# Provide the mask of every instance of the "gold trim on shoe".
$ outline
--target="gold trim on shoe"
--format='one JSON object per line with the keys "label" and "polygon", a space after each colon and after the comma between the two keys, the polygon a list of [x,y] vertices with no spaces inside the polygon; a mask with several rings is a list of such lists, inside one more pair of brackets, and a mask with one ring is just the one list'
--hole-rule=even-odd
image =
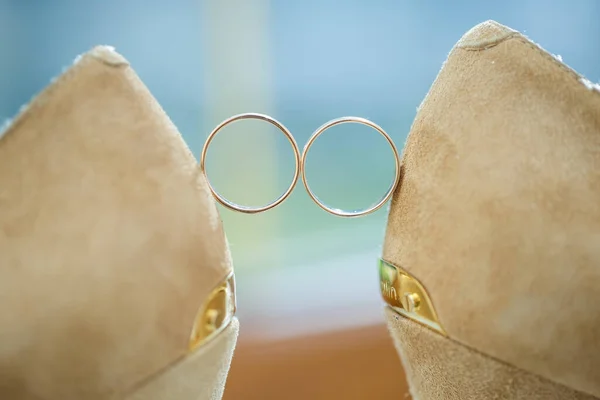
{"label": "gold trim on shoe", "polygon": [[211,293],[198,312],[189,343],[189,350],[193,351],[214,337],[226,328],[231,322],[236,311],[235,280],[233,272],[231,272]]}
{"label": "gold trim on shoe", "polygon": [[446,336],[447,335],[438,318],[429,295],[422,284],[415,278],[406,271],[381,259],[380,258],[379,263],[380,287],[382,296],[386,303],[396,312],[405,317],[418,322]]}

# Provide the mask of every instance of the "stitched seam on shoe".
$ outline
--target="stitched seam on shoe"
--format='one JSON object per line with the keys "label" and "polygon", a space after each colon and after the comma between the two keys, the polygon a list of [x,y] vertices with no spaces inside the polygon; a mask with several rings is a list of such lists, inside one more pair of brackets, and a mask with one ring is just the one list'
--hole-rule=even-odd
{"label": "stitched seam on shoe", "polygon": [[[494,47],[499,44],[512,39],[515,39],[533,49],[539,53],[548,61],[570,75],[571,77],[576,79],[579,85],[583,84],[582,80],[586,78],[568,65],[558,60],[542,47],[525,36],[518,32],[514,32],[513,34],[509,35],[501,40],[489,45],[486,47],[474,47],[456,46],[456,48],[468,51],[482,51]],[[600,96],[600,91],[593,89],[589,91],[595,92]]]}
{"label": "stitched seam on shoe", "polygon": [[512,32],[499,39],[496,38],[492,39],[486,39],[481,41],[476,45],[458,45],[455,47],[469,51],[482,51],[496,46],[507,40],[508,40],[516,36],[522,36],[517,32]]}
{"label": "stitched seam on shoe", "polygon": [[554,57],[547,51],[537,44],[530,40],[526,37],[522,35],[519,35],[519,41],[527,45],[531,48],[537,50],[545,58],[568,73],[574,78],[575,78],[579,81],[583,76],[575,70],[564,63],[559,61]]}
{"label": "stitched seam on shoe", "polygon": [[59,87],[69,82],[85,63],[88,63],[93,60],[114,68],[125,67],[129,66],[129,64],[110,65],[99,57],[88,52],[77,57],[72,65],[68,67],[61,73],[51,79],[50,84],[40,91],[33,95],[29,101],[21,107],[19,111],[10,119],[8,123],[0,128],[0,140],[7,138],[25,121],[33,114],[33,112],[43,106]]}
{"label": "stitched seam on shoe", "polygon": [[570,387],[554,380],[540,375],[535,372],[529,371],[485,353],[453,338],[449,336],[444,336],[437,332],[422,325],[417,322],[410,319],[399,314],[390,307],[386,306],[394,313],[393,317],[398,320],[401,318],[413,324],[417,324],[425,329],[429,329],[429,331],[443,339],[446,339],[458,345],[468,349],[481,356],[492,360],[496,362],[513,368],[539,378],[553,383],[564,388],[587,395],[592,397],[597,398],[591,393]]}
{"label": "stitched seam on shoe", "polygon": [[130,66],[129,62],[120,54],[116,52],[114,47],[110,46],[105,45],[94,47],[88,54],[96,59],[102,63],[110,67],[116,68]]}

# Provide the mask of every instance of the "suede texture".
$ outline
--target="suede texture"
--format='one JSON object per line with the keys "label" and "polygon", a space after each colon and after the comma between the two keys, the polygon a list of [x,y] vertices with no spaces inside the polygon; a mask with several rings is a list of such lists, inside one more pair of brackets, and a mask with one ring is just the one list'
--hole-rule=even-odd
{"label": "suede texture", "polygon": [[407,270],[423,283],[430,295],[442,324],[451,339],[522,370],[585,393],[600,397],[600,200],[600,92],[575,72],[519,33],[490,20],[472,29],[455,46],[418,111],[404,150],[401,181],[392,199],[383,252],[386,260]]}
{"label": "suede texture", "polygon": [[218,400],[222,398],[228,373],[237,339],[239,328],[238,320],[234,319],[225,330],[212,340],[202,346],[194,353],[179,361],[165,371],[154,377],[133,392],[126,400],[194,400],[203,399]]}
{"label": "suede texture", "polygon": [[[0,398],[15,400],[44,399],[121,399],[123,394],[186,355],[195,315],[213,288],[231,272],[232,266],[220,218],[206,182],[181,135],[123,57],[109,47],[98,47],[87,53],[29,104],[0,137]],[[219,357],[215,349],[205,362],[212,366]],[[223,362],[230,360],[230,348],[222,351]]]}
{"label": "suede texture", "polygon": [[386,312],[390,332],[404,365],[413,400],[587,400],[594,400],[594,397],[568,388],[486,356],[445,337],[413,321],[403,317],[388,308]]}

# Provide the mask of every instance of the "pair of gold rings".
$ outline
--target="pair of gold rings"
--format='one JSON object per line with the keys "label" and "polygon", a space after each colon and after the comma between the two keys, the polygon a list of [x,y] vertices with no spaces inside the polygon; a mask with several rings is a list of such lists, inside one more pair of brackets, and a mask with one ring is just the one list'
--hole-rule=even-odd
{"label": "pair of gold rings", "polygon": [[[399,181],[400,173],[400,163],[397,148],[389,135],[378,125],[366,119],[358,117],[344,117],[332,120],[319,127],[310,137],[301,154],[295,138],[285,126],[275,119],[266,115],[255,113],[245,113],[230,117],[222,122],[210,133],[203,147],[200,163],[200,169],[205,176],[212,194],[219,203],[232,210],[250,214],[263,212],[278,206],[290,195],[295,187],[300,176],[307,191],[312,200],[320,207],[331,214],[343,217],[357,217],[371,213],[382,207],[391,197]],[[356,123],[368,126],[374,129],[386,139],[393,152],[395,164],[395,177],[389,189],[381,199],[370,207],[361,210],[349,211],[337,209],[324,204],[311,189],[307,181],[305,170],[307,154],[316,139],[329,128],[346,123]],[[206,172],[205,164],[206,156],[210,144],[218,132],[226,126],[236,121],[246,119],[255,119],[267,122],[275,126],[286,136],[292,147],[295,158],[295,171],[291,184],[283,194],[267,205],[258,207],[248,207],[231,202],[218,193],[211,184]]]}

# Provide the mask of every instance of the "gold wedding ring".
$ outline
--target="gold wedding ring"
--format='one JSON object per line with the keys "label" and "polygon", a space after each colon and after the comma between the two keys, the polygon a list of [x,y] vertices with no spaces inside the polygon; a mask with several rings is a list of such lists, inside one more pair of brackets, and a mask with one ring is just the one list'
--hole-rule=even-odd
{"label": "gold wedding ring", "polygon": [[[298,146],[294,138],[288,129],[278,121],[266,115],[255,113],[245,113],[230,117],[219,124],[211,133],[208,137],[204,145],[201,156],[200,165],[200,169],[205,176],[209,187],[213,195],[218,202],[229,209],[249,214],[258,213],[274,208],[283,202],[292,192],[298,180],[300,172],[300,154]],[[245,119],[255,119],[265,121],[275,126],[286,136],[292,147],[295,158],[295,172],[291,183],[287,190],[282,195],[272,202],[264,206],[256,207],[250,207],[237,204],[230,201],[225,198],[216,191],[211,184],[205,168],[206,155],[210,144],[217,133],[227,125],[236,121]]]}
{"label": "gold wedding ring", "polygon": [[[316,204],[324,210],[334,215],[342,217],[356,217],[369,214],[381,208],[391,197],[399,181],[400,175],[400,163],[397,149],[389,135],[378,125],[373,122],[363,118],[350,116],[352,117],[344,117],[332,120],[319,127],[311,136],[304,148],[301,159],[301,171],[303,183],[309,195]],[[382,135],[387,141],[393,152],[395,164],[395,177],[392,184],[381,200],[366,209],[353,211],[347,211],[333,208],[328,206],[321,201],[310,188],[307,180],[305,171],[307,154],[316,139],[328,129],[334,126],[346,123],[356,123],[368,126],[374,129]]]}

